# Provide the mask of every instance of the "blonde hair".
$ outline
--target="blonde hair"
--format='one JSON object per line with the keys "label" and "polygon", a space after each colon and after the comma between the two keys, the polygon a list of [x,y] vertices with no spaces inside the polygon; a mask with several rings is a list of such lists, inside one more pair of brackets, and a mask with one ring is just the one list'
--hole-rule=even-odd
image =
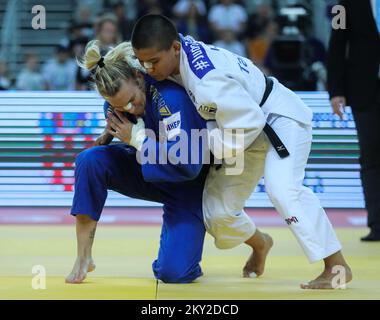
{"label": "blonde hair", "polygon": [[91,72],[94,83],[96,88],[103,97],[114,97],[120,89],[123,80],[136,80],[136,71],[146,72],[145,70],[140,64],[138,60],[134,55],[133,49],[130,42],[123,42],[114,48],[109,48],[103,57],[102,53],[107,50],[101,46],[101,42],[98,40],[93,40],[88,43],[85,49],[85,53],[81,60],[77,61],[79,66]]}

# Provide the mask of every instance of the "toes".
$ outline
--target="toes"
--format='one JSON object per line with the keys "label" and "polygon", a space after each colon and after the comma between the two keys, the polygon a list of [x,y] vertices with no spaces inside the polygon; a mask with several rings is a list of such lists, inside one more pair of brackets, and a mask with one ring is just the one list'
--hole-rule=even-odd
{"label": "toes", "polygon": [[86,278],[84,277],[77,277],[74,281],[74,283],[78,284],[84,282],[82,281]]}
{"label": "toes", "polygon": [[243,277],[246,278],[256,278],[260,276],[262,274],[256,270],[254,270],[254,268],[250,267],[252,268],[244,268],[243,271]]}
{"label": "toes", "polygon": [[78,272],[68,276],[66,279],[66,283],[77,284],[82,283],[83,281],[86,277],[86,273],[80,272]]}
{"label": "toes", "polygon": [[306,283],[301,283],[300,285],[301,289],[310,289],[310,285],[307,281]]}
{"label": "toes", "polygon": [[334,289],[331,285],[330,283],[324,282],[310,282],[308,283],[304,283],[299,286],[303,289],[321,290],[324,289]]}
{"label": "toes", "polygon": [[249,273],[251,272],[244,270],[243,271],[243,277],[245,278],[249,278]]}
{"label": "toes", "polygon": [[66,277],[65,282],[67,283],[71,283],[69,284],[75,283],[76,275],[77,274],[70,274],[70,275]]}
{"label": "toes", "polygon": [[86,277],[87,273],[82,271],[82,272],[79,273],[76,279],[75,278],[76,283],[80,283],[83,282],[83,281]]}
{"label": "toes", "polygon": [[309,283],[304,283],[300,285],[302,289],[320,289],[318,285]]}

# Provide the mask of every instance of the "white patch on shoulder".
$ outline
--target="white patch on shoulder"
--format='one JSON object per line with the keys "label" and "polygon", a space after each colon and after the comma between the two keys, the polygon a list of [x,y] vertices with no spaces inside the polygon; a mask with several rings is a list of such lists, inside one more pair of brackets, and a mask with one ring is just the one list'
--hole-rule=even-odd
{"label": "white patch on shoulder", "polygon": [[168,140],[171,140],[180,134],[181,130],[181,117],[180,112],[178,112],[168,117],[163,119],[164,127],[165,125],[165,130],[167,137]]}

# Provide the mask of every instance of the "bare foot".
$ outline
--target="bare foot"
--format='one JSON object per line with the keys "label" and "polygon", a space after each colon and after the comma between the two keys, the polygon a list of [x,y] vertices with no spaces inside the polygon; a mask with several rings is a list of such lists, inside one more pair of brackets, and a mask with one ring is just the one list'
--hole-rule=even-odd
{"label": "bare foot", "polygon": [[352,280],[352,272],[348,265],[341,266],[342,269],[337,269],[334,274],[331,268],[325,269],[320,276],[313,280],[307,283],[302,284],[299,286],[303,289],[334,289],[345,288],[345,284],[346,284]]}
{"label": "bare foot", "polygon": [[251,255],[246,263],[245,267],[243,269],[243,277],[249,278],[261,276],[264,272],[265,264],[267,255],[269,251],[273,245],[273,241],[272,237],[265,233],[262,233],[264,242],[262,246],[257,247],[253,250]]}
{"label": "bare foot", "polygon": [[94,271],[96,266],[95,265],[92,259],[93,258],[87,258],[83,259],[78,257],[70,274],[66,277],[65,282],[68,283],[75,284],[82,283],[86,277],[88,272],[90,272]]}

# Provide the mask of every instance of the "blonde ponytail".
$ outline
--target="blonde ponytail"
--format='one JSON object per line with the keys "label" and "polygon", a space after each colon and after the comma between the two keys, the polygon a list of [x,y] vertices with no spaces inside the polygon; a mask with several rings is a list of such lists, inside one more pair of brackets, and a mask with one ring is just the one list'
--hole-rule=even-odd
{"label": "blonde ponytail", "polygon": [[122,83],[121,80],[125,80],[136,79],[136,71],[145,72],[144,68],[140,64],[138,60],[135,56],[130,42],[123,42],[114,48],[108,49],[108,51],[103,57],[101,52],[105,51],[98,40],[93,40],[87,44],[83,58],[77,63],[80,67],[92,72],[92,79],[97,89],[102,96],[107,97],[112,97],[117,94]]}
{"label": "blonde ponytail", "polygon": [[85,54],[82,59],[78,62],[79,66],[90,71],[96,66],[97,66],[98,62],[101,58],[100,49],[100,41],[96,40],[91,40],[86,46],[85,50]]}

